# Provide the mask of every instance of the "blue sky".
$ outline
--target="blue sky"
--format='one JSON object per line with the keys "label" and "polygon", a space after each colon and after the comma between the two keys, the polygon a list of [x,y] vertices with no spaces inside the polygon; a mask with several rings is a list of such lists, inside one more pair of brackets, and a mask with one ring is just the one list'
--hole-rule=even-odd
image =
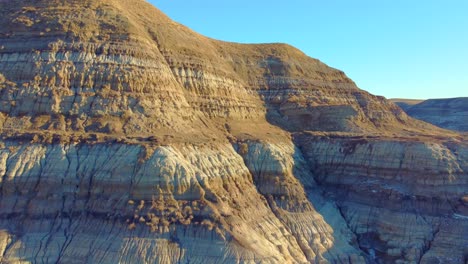
{"label": "blue sky", "polygon": [[335,0],[291,0],[287,1],[267,0],[148,0],[174,20],[204,35],[221,40],[248,43],[283,42],[297,47],[307,54],[343,71],[356,82],[359,87],[372,93],[390,98],[413,98],[417,99],[457,97],[468,97],[468,0]]}

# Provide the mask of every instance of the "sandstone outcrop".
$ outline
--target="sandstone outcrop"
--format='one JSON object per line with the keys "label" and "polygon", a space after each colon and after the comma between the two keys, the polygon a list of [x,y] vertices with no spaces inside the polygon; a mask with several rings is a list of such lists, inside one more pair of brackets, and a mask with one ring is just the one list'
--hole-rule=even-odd
{"label": "sandstone outcrop", "polygon": [[248,45],[222,42],[204,37],[173,21],[143,0],[25,0],[0,1],[0,261],[6,263],[391,263],[463,263],[467,261],[468,203],[468,146],[466,136],[438,128],[409,117],[395,104],[361,90],[342,72],[326,65],[285,44]]}

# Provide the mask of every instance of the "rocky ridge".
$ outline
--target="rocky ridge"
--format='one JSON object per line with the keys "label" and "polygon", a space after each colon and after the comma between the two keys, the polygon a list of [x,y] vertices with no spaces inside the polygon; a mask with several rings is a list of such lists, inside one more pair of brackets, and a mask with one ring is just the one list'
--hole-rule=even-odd
{"label": "rocky ridge", "polygon": [[2,262],[13,263],[43,262],[68,263],[348,263],[463,263],[467,260],[468,200],[468,146],[465,136],[429,125],[409,117],[395,104],[361,90],[342,72],[326,65],[285,44],[248,45],[222,42],[204,37],[171,20],[143,0],[82,0],[22,1],[0,1],[0,108],[2,145],[0,151],[0,254]]}

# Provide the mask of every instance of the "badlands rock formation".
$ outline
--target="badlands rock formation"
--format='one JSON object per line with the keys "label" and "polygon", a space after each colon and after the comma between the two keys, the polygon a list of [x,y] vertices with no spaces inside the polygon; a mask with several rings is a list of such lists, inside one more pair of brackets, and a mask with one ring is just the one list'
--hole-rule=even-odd
{"label": "badlands rock formation", "polygon": [[438,128],[409,117],[395,104],[361,90],[343,73],[305,55],[295,48],[282,44],[248,45],[222,42],[204,37],[173,21],[143,0],[0,0],[0,182],[0,263],[11,263],[465,263],[468,258],[468,144],[465,136]]}
{"label": "badlands rock formation", "polygon": [[435,125],[447,129],[468,132],[468,98],[450,98],[448,99],[431,99],[412,105],[404,105],[404,102],[397,103],[406,113],[413,117]]}

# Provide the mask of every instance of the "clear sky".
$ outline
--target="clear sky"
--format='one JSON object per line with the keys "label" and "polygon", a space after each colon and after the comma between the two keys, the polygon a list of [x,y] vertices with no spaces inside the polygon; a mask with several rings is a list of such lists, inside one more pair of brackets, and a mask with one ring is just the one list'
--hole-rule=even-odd
{"label": "clear sky", "polygon": [[174,20],[204,35],[221,40],[248,43],[282,42],[290,44],[300,49],[307,54],[343,71],[356,82],[359,87],[372,93],[390,98],[409,98],[420,99],[433,98],[468,97],[468,0],[281,0],[148,0]]}

